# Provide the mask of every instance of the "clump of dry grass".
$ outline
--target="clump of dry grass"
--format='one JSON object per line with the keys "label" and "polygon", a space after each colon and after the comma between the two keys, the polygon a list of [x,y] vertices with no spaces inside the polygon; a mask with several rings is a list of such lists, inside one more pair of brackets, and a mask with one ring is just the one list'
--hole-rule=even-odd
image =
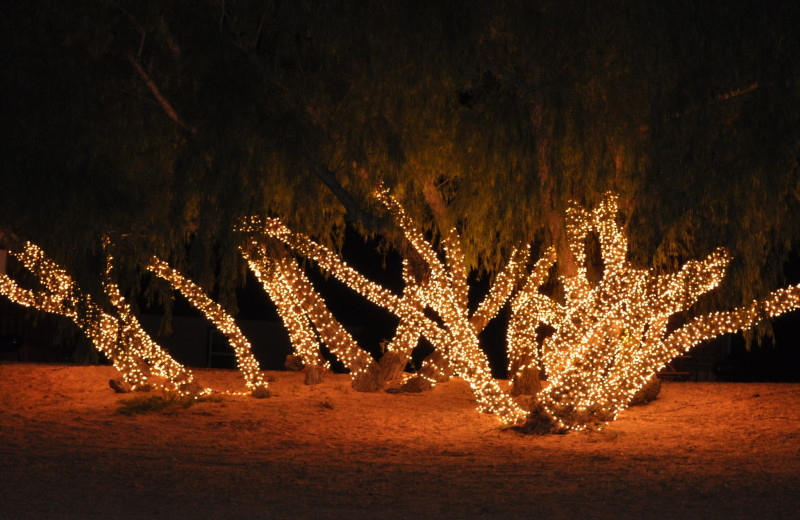
{"label": "clump of dry grass", "polygon": [[219,396],[211,395],[196,397],[181,397],[170,394],[165,394],[161,395],[143,395],[121,400],[117,413],[128,416],[133,416],[146,413],[174,413],[180,409],[186,409],[199,402],[221,402],[223,399]]}

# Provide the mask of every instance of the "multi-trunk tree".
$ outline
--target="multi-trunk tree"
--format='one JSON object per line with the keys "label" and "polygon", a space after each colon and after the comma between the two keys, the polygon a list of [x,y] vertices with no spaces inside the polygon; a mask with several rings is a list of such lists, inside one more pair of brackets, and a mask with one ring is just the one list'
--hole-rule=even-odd
{"label": "multi-trunk tree", "polygon": [[[223,307],[234,313],[233,291],[243,280],[242,252],[287,322],[306,367],[322,366],[315,346],[335,348],[360,389],[375,389],[396,376],[421,336],[442,353],[459,338],[455,365],[470,357],[487,313],[464,314],[465,272],[495,277],[492,305],[510,298],[509,367],[516,393],[536,388],[536,374],[572,366],[547,352],[570,334],[572,318],[589,321],[603,315],[601,294],[585,288],[599,281],[593,268],[584,277],[570,219],[561,218],[574,201],[587,207],[603,206],[606,191],[618,192],[619,226],[630,239],[626,259],[655,270],[647,276],[625,267],[599,284],[632,283],[630,276],[654,280],[721,246],[729,252],[730,282],[697,303],[705,311],[730,301],[744,308],[782,284],[782,266],[800,236],[800,90],[800,45],[793,22],[800,16],[798,3],[673,2],[667,5],[569,1],[455,2],[246,2],[207,0],[189,5],[93,0],[79,6],[30,2],[9,8],[0,22],[3,74],[0,80],[0,108],[10,128],[0,147],[4,171],[0,202],[0,246],[22,252],[28,240],[39,243],[95,302],[110,298],[98,273],[103,241],[109,236],[116,247],[115,288],[131,302],[154,255],[192,277],[204,294],[217,294]],[[233,229],[247,215],[264,215],[336,252],[348,225],[406,257],[405,292],[380,296],[401,320],[382,362],[367,356],[325,309],[323,295],[297,289],[308,284],[291,255],[276,254],[275,236],[258,238]],[[432,357],[408,387],[424,387],[451,369]],[[394,226],[399,206],[386,207],[372,192],[387,185],[409,221]],[[555,329],[540,353],[518,347],[539,338],[536,322]],[[516,268],[529,248],[543,253],[524,282]],[[599,223],[589,223],[590,255],[601,251]],[[637,317],[618,334],[635,338],[645,318]],[[550,389],[554,410],[573,406]],[[612,350],[612,340],[599,332],[589,337]],[[661,323],[646,323],[654,338]],[[433,257],[429,250],[439,243],[445,247]]]}
{"label": "multi-trunk tree", "polygon": [[[719,285],[731,258],[720,248],[703,261],[688,261],[677,273],[659,275],[654,271],[634,267],[628,260],[628,245],[618,220],[617,196],[609,194],[599,206],[590,212],[574,205],[567,214],[565,229],[577,274],[558,278],[563,290],[562,302],[539,291],[557,259],[553,247],[536,263],[514,298],[508,333],[508,355],[514,384],[518,378],[547,373],[545,387],[540,393],[538,384],[533,385],[536,398],[531,408],[523,409],[512,397],[513,390],[506,391],[492,378],[486,357],[478,345],[477,332],[509,296],[507,277],[501,275],[471,318],[465,304],[463,258],[459,253],[457,232],[451,231],[442,242],[444,262],[391,196],[380,190],[377,195],[391,210],[412,245],[431,270],[421,298],[410,305],[405,300],[367,281],[330,251],[301,234],[291,232],[277,220],[250,221],[247,230],[259,229],[318,263],[324,269],[367,298],[400,316],[399,335],[408,323],[430,339],[453,369],[471,385],[481,410],[497,414],[504,423],[533,422],[536,430],[583,429],[612,421],[668,362],[700,343],[721,335],[746,330],[762,321],[800,307],[800,285],[778,290],[744,308],[698,316],[677,329],[669,330],[669,319],[678,313],[690,310],[701,296]],[[591,234],[599,243],[603,271],[593,279],[588,276],[586,248]],[[540,345],[536,338],[539,325],[548,325],[552,332]],[[502,274],[521,270],[514,255]],[[439,325],[425,316],[426,308],[439,317]]]}
{"label": "multi-trunk tree", "polygon": [[[666,363],[695,345],[719,335],[744,330],[763,320],[800,307],[800,285],[779,290],[744,308],[698,316],[679,328],[669,330],[669,318],[692,307],[703,294],[719,286],[730,258],[722,248],[701,261],[690,261],[678,272],[664,275],[632,266],[627,257],[628,243],[618,222],[617,196],[610,194],[591,212],[574,205],[567,214],[565,226],[577,275],[558,278],[563,290],[559,299],[539,291],[557,258],[550,247],[528,273],[524,267],[529,250],[515,251],[483,301],[471,315],[467,309],[466,277],[456,229],[446,233],[439,253],[421,233],[394,198],[381,188],[376,192],[430,272],[421,286],[406,272],[407,286],[400,297],[360,275],[331,251],[302,234],[292,232],[276,219],[247,218],[238,228],[249,235],[251,247],[245,257],[279,309],[296,350],[306,366],[308,383],[317,383],[322,360],[317,335],[353,374],[354,386],[361,390],[377,390],[404,367],[420,335],[426,337],[437,351],[411,380],[432,384],[452,370],[472,387],[480,411],[495,413],[504,424],[528,423],[535,431],[594,428],[613,420]],[[0,277],[0,292],[17,303],[70,317],[114,364],[131,388],[155,386],[185,394],[208,392],[194,383],[191,373],[176,362],[144,333],[110,277],[112,259],[109,255],[104,288],[116,315],[109,314],[78,290],[71,278],[31,243],[15,256],[40,280],[43,291],[22,290],[7,274]],[[297,263],[284,251],[280,258],[271,257],[263,243],[275,239],[312,260],[360,294],[398,316],[399,325],[385,357],[376,361],[362,351],[330,312]],[[250,394],[264,398],[270,394],[248,343],[228,313],[192,282],[155,257],[147,268],[179,290],[229,338]],[[493,378],[488,361],[479,344],[478,333],[515,291],[508,333],[508,356],[514,385],[509,389]],[[593,278],[588,276],[586,248],[592,237],[599,243],[602,271]],[[531,389],[534,400],[517,400],[519,378],[537,379]],[[542,342],[536,340],[539,325],[547,325],[552,331]],[[537,377],[546,374],[544,385]]]}

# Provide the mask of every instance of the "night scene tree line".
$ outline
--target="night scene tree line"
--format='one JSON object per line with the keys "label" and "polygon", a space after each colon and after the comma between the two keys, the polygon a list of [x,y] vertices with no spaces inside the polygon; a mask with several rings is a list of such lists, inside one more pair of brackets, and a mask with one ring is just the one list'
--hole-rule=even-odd
{"label": "night scene tree line", "polygon": [[[798,287],[783,288],[783,266],[798,241],[800,46],[792,21],[799,19],[795,3],[721,2],[692,3],[576,2],[241,2],[220,0],[163,6],[153,3],[94,1],[78,7],[42,2],[11,7],[3,20],[2,104],[10,135],[1,146],[5,177],[0,196],[0,240],[18,261],[3,278],[0,290],[14,301],[70,317],[118,368],[125,388],[154,387],[195,395],[209,391],[141,329],[134,305],[140,295],[169,304],[172,289],[180,291],[229,338],[250,394],[270,395],[246,339],[235,325],[235,293],[249,267],[275,304],[311,384],[321,375],[321,343],[351,372],[355,389],[374,392],[401,375],[422,337],[435,349],[402,387],[419,391],[457,374],[471,384],[479,409],[542,431],[585,428],[611,421],[667,361],[706,338],[751,327],[798,306]],[[318,267],[398,318],[397,330],[379,360],[363,350],[330,311],[305,272]],[[347,228],[403,256],[403,293],[383,288],[343,262],[339,253]],[[507,349],[510,390],[495,381],[477,335],[502,308],[508,312]],[[490,290],[476,308],[468,301],[470,274],[491,278]]]}

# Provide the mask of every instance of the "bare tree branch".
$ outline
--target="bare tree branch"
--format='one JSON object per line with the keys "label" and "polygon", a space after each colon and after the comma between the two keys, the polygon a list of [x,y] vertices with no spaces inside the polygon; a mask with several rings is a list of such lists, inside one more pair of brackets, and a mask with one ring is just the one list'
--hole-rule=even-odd
{"label": "bare tree branch", "polygon": [[158,102],[169,118],[173,120],[176,124],[194,134],[196,134],[196,129],[188,125],[180,118],[175,110],[165,97],[161,93],[156,84],[143,68],[137,59],[131,55],[128,55],[128,60],[134,68],[140,77]]}
{"label": "bare tree branch", "polygon": [[348,222],[361,224],[367,230],[379,233],[384,234],[387,227],[386,223],[383,219],[365,211],[361,207],[352,195],[344,188],[336,177],[335,173],[324,166],[318,166],[312,169],[313,173],[324,183],[345,208],[346,212],[345,218]]}

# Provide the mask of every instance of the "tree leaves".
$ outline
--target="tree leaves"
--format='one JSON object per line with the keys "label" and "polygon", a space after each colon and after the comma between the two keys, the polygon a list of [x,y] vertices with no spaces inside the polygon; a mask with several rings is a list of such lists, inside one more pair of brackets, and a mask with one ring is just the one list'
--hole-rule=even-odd
{"label": "tree leaves", "polygon": [[[61,263],[88,264],[101,234],[112,233],[127,240],[131,271],[154,252],[208,284],[235,285],[240,267],[216,257],[235,242],[231,224],[241,215],[272,214],[329,245],[340,242],[347,215],[381,213],[369,196],[379,181],[391,186],[420,227],[431,232],[437,217],[460,228],[468,269],[495,269],[502,265],[512,247],[533,237],[551,244],[562,240],[556,221],[570,199],[592,205],[610,188],[620,193],[632,242],[632,256],[643,264],[674,265],[724,244],[734,255],[732,278],[745,281],[737,297],[747,299],[773,285],[788,251],[797,240],[800,47],[791,21],[798,19],[798,6],[755,2],[642,4],[619,1],[588,5],[583,2],[286,2],[204,1],[190,6],[96,0],[76,7],[40,2],[11,9],[3,22],[3,109],[15,132],[2,146],[6,182],[0,198],[1,227],[42,243]],[[331,171],[364,212],[348,212],[315,173],[321,167]],[[434,217],[423,196],[423,186],[439,186],[446,202],[445,214]],[[165,110],[164,99],[174,110],[178,122]],[[152,84],[131,65],[132,57]],[[219,261],[233,270],[216,272]],[[196,253],[185,251],[190,238]]]}

